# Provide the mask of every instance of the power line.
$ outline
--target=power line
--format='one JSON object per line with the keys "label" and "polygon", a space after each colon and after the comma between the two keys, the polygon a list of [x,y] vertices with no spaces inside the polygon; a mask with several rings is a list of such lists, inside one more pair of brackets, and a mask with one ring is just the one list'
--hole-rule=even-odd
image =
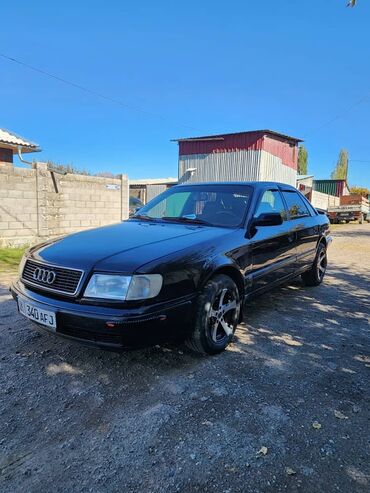
{"label": "power line", "polygon": [[[367,93],[354,103],[346,108],[340,113],[336,115],[336,116],[325,122],[312,131],[311,134],[317,132],[326,126],[327,126],[333,123],[341,118],[347,114],[362,103],[370,98],[370,93]],[[311,135],[309,134],[308,138]]]}
{"label": "power line", "polygon": [[[129,110],[136,111],[151,117],[160,119],[165,122],[172,123],[169,119],[161,114],[148,111],[141,107],[129,104],[115,98],[111,97],[82,85],[66,79],[12,57],[6,55],[0,52],[0,56],[8,61],[15,63],[40,74],[58,81],[109,102],[120,106]],[[336,121],[341,118],[346,114],[359,105],[370,98],[370,93],[367,93],[357,101],[329,120],[325,122],[312,131],[305,139],[309,139],[311,134],[316,132]],[[173,122],[173,124],[179,127],[187,128],[198,132],[203,131],[188,124],[177,122]]]}
{"label": "power line", "polygon": [[[120,106],[127,109],[139,112],[148,116],[161,119],[161,120],[167,122],[171,122],[168,118],[160,114],[148,111],[143,108],[134,105],[128,104],[122,101],[86,87],[51,73],[17,59],[6,55],[0,52],[1,57],[7,60],[20,65],[26,68],[43,75],[80,90]],[[176,126],[187,128],[191,130],[200,131],[200,130],[187,124],[178,123],[175,123]]]}

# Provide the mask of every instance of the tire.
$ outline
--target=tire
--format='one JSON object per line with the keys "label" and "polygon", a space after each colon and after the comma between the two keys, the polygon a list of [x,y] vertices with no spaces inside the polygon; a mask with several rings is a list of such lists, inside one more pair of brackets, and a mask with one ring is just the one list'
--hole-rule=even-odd
{"label": "tire", "polygon": [[225,350],[232,339],[239,320],[240,308],[240,297],[238,289],[234,281],[227,275],[220,274],[213,277],[207,282],[197,300],[194,328],[193,333],[185,343],[190,349],[198,353],[205,354],[217,354]]}
{"label": "tire", "polygon": [[327,264],[327,250],[324,244],[320,243],[318,247],[317,253],[314,261],[312,266],[310,270],[305,272],[301,275],[303,283],[307,286],[317,286],[321,284],[324,278],[326,272]]}

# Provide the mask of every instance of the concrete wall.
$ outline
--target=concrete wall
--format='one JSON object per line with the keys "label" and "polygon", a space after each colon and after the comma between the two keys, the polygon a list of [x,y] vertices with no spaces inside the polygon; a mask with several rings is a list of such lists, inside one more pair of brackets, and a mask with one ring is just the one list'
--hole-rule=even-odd
{"label": "concrete wall", "polygon": [[37,243],[46,239],[63,235],[82,230],[118,222],[128,217],[128,179],[126,175],[122,175],[121,179],[116,179],[70,174],[65,175],[53,174],[47,170],[47,163],[36,163],[33,169],[17,168],[10,164],[0,163],[0,246]]}

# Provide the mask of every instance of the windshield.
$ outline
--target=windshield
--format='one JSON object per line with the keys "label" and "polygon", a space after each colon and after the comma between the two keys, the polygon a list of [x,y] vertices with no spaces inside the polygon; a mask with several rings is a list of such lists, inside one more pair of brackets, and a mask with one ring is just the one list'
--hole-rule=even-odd
{"label": "windshield", "polygon": [[190,186],[180,185],[170,189],[155,198],[137,212],[132,218],[140,219],[182,222],[192,222],[200,224],[205,224],[213,226],[230,227],[236,227],[241,225],[243,221],[249,205],[251,193],[251,188],[243,185],[202,185]]}

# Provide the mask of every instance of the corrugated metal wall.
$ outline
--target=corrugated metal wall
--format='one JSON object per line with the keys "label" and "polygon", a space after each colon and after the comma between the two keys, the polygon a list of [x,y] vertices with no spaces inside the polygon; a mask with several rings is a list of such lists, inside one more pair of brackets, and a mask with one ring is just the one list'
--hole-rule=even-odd
{"label": "corrugated metal wall", "polygon": [[282,163],[283,163],[287,166],[297,170],[298,156],[298,145],[288,142],[283,139],[279,139],[275,136],[273,139],[271,136],[266,135],[263,140],[263,145],[262,149],[267,152],[281,159]]}
{"label": "corrugated metal wall", "polygon": [[281,135],[271,135],[264,131],[257,131],[255,132],[245,132],[233,134],[227,134],[216,136],[196,139],[182,140],[179,141],[179,157],[185,156],[218,153],[231,153],[239,151],[258,151],[263,150],[281,159],[283,164],[297,170],[298,145],[295,139],[291,140]]}
{"label": "corrugated metal wall", "polygon": [[151,184],[146,186],[146,203],[148,202],[161,193],[167,190],[167,185],[165,184]]}
{"label": "corrugated metal wall", "polygon": [[296,170],[290,167],[283,164],[281,159],[265,151],[261,151],[261,157],[260,172],[259,181],[271,181],[289,184],[295,187],[296,186],[297,172]]}
{"label": "corrugated metal wall", "polygon": [[337,196],[348,195],[349,193],[345,180],[313,180],[313,189],[326,194],[333,195]]}
{"label": "corrugated metal wall", "polygon": [[244,132],[246,133],[229,134],[225,134],[221,136],[215,136],[213,141],[211,136],[210,140],[191,140],[179,141],[179,155],[184,156],[206,154],[221,152],[229,152],[245,150],[261,150],[263,145],[263,132]]}
{"label": "corrugated metal wall", "polygon": [[[198,182],[241,181],[258,180],[260,163],[260,151],[244,150],[239,151],[223,153],[201,154],[197,155],[180,156],[179,161],[179,183],[192,182]],[[186,169],[197,168],[194,172],[186,172]]]}
{"label": "corrugated metal wall", "polygon": [[[296,186],[296,170],[284,165],[281,159],[265,151],[245,150],[221,153],[190,155],[183,155],[179,157],[179,183],[233,181],[276,181]],[[186,170],[196,168],[193,172],[187,172]]]}

